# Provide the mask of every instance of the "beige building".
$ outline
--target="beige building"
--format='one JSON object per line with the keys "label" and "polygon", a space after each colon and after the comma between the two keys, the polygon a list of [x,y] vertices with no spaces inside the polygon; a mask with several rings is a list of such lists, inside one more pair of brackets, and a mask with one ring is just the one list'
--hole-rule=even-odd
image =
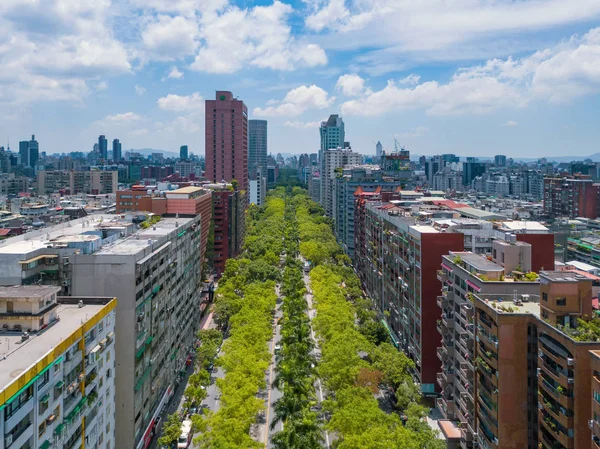
{"label": "beige building", "polygon": [[80,193],[92,194],[96,195],[101,194],[115,194],[118,187],[118,171],[88,170],[40,170],[37,176],[37,188],[38,194],[49,194],[60,191],[72,195]]}

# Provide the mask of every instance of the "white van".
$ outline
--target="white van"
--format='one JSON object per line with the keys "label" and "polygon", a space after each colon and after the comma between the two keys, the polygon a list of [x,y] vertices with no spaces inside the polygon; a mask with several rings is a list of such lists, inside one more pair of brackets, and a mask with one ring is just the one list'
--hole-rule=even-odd
{"label": "white van", "polygon": [[177,447],[179,449],[187,449],[190,445],[192,437],[192,420],[187,419],[182,422],[180,438],[179,436]]}

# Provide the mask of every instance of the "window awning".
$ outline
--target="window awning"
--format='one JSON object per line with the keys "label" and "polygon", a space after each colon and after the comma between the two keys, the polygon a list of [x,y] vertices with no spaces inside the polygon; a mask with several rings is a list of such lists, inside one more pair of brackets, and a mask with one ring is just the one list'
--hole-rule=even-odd
{"label": "window awning", "polygon": [[59,389],[63,387],[64,385],[64,381],[62,380],[60,380],[55,386],[56,389]]}
{"label": "window awning", "polygon": [[465,282],[472,288],[476,291],[479,292],[481,291],[481,288],[477,286],[477,285],[472,282],[468,280]]}
{"label": "window awning", "polygon": [[452,268],[451,268],[447,265],[443,263],[442,262],[441,266],[448,271],[451,272],[453,271]]}
{"label": "window awning", "polygon": [[107,334],[107,338],[114,338],[114,332],[110,331],[112,332],[110,332]]}
{"label": "window awning", "polygon": [[90,352],[90,354],[94,354],[100,350],[101,348],[101,347],[99,344],[95,346]]}
{"label": "window awning", "polygon": [[47,441],[44,441],[40,447],[40,449],[47,449],[51,447],[51,444],[49,440],[45,440]]}
{"label": "window awning", "polygon": [[20,261],[18,262],[21,264],[26,264],[45,258],[56,258],[59,256],[55,254],[50,254],[52,255],[40,255],[26,260]]}
{"label": "window awning", "polygon": [[47,403],[49,401],[50,395],[51,394],[47,394],[43,396],[40,402],[43,403]]}
{"label": "window awning", "polygon": [[100,343],[101,346],[105,346],[107,343],[107,338],[105,338],[101,340]]}

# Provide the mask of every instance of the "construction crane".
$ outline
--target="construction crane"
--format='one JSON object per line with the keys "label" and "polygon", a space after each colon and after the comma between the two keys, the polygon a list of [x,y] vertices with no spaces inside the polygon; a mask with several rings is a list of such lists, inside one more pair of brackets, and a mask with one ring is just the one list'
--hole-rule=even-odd
{"label": "construction crane", "polygon": [[400,145],[397,139],[395,137],[394,139],[394,149],[395,153],[400,153],[401,150],[404,150],[404,147]]}

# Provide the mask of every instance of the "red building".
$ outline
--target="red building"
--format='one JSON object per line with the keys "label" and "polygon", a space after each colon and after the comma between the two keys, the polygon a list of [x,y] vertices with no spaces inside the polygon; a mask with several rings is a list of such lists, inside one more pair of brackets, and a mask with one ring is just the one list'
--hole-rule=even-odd
{"label": "red building", "polygon": [[205,178],[217,183],[224,181],[229,182],[236,179],[241,190],[248,192],[248,117],[247,108],[243,102],[233,97],[233,93],[226,91],[216,91],[216,100],[205,100]]}
{"label": "red building", "polygon": [[598,218],[599,194],[599,185],[594,183],[589,175],[575,175],[571,178],[563,177],[544,177],[544,194],[543,201],[544,213],[551,218],[566,217],[573,219],[577,217],[582,217],[594,219]]}

